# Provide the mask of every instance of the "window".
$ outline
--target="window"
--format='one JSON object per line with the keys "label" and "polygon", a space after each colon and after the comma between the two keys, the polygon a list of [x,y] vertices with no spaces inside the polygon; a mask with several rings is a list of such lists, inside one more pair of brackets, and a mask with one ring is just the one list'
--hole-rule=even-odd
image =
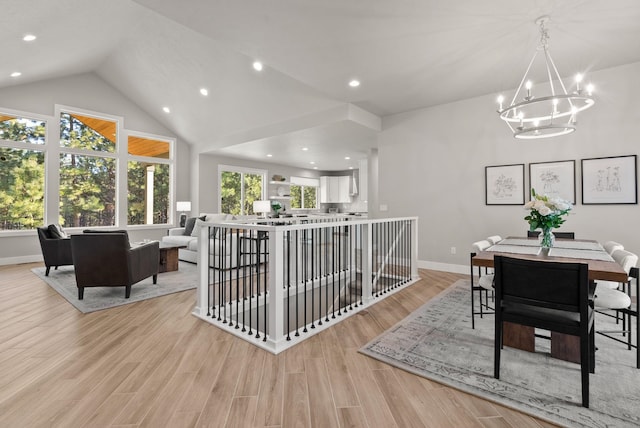
{"label": "window", "polygon": [[220,184],[220,209],[222,213],[237,215],[249,215],[254,214],[253,209],[253,202],[259,200],[263,200],[264,190],[264,179],[267,171],[245,169],[226,166],[220,166],[219,182]]}
{"label": "window", "polygon": [[[120,118],[95,113],[74,111],[69,107],[56,106],[56,117],[40,117],[28,113],[0,112],[0,231],[27,230],[49,223],[59,223],[65,227],[89,227],[166,224],[172,221],[171,199],[174,187],[173,178],[174,163],[173,154],[174,139],[126,132],[127,138],[121,138]],[[47,132],[47,123],[53,121],[59,126],[59,131]]]}
{"label": "window", "polygon": [[128,193],[127,216],[129,225],[158,224],[165,224],[169,221],[170,193],[170,163],[163,163],[158,159],[170,159],[170,142],[139,136],[129,135],[127,148],[130,159],[128,163]]}
{"label": "window", "polygon": [[317,179],[298,177],[291,177],[291,185],[290,189],[291,197],[291,209],[314,209],[318,208],[317,198],[319,183]]}
{"label": "window", "polygon": [[113,120],[94,118],[61,111],[60,118],[60,144],[61,148],[60,159],[60,222],[63,226],[76,227],[115,226],[116,222],[117,205],[116,200],[116,171],[117,160],[113,153],[116,149],[117,133],[116,135],[117,123]]}
{"label": "window", "polygon": [[4,114],[0,113],[0,230],[19,230],[32,229],[43,224],[44,220],[45,161],[44,151],[39,149],[45,144],[46,126],[45,121]]}

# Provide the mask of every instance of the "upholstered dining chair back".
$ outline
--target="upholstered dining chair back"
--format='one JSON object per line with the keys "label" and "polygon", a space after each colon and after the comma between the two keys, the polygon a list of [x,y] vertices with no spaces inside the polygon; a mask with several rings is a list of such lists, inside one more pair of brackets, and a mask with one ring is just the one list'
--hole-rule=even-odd
{"label": "upholstered dining chair back", "polygon": [[611,255],[615,262],[617,263],[629,274],[630,270],[637,265],[638,259],[637,255],[628,251],[620,249],[615,251]]}
{"label": "upholstered dining chair back", "polygon": [[[570,232],[552,231],[553,235],[557,238],[562,239],[575,239],[575,234],[574,232]],[[528,230],[527,233],[527,237],[538,237],[541,232],[538,230]]]}
{"label": "upholstered dining chair back", "polygon": [[580,337],[580,348],[582,387],[582,405],[589,408],[589,373],[593,367],[593,311],[589,304],[589,292],[588,265],[581,263],[567,263],[520,259],[500,256],[494,256],[495,281],[495,345],[494,376],[499,379],[500,371],[500,357],[502,345],[503,323],[508,322]]}
{"label": "upholstered dining chair back", "polygon": [[603,244],[603,247],[608,254],[612,255],[615,251],[620,250],[624,250],[624,246],[621,244],[617,242],[613,241],[608,241]]}

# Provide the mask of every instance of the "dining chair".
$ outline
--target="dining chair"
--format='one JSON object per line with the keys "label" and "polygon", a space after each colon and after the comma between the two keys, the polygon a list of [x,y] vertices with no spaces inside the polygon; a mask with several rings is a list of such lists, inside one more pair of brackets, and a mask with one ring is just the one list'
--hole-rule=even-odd
{"label": "dining chair", "polygon": [[[562,239],[575,239],[575,233],[573,232],[568,232],[552,231],[553,235],[557,238]],[[536,230],[530,231],[532,230],[528,230],[527,233],[527,237],[531,238],[532,237],[538,237],[540,233],[540,231]]]}
{"label": "dining chair", "polygon": [[[635,254],[628,251],[621,249],[617,249],[619,250],[614,251],[611,255],[615,262],[619,264],[625,272],[630,273],[631,268],[636,266],[638,261],[638,256]],[[597,283],[598,287],[604,288],[605,287],[611,289],[625,288],[625,283],[615,282],[614,281],[598,280]],[[627,286],[632,278],[628,278],[626,284]]]}
{"label": "dining chair", "polygon": [[580,356],[582,395],[582,406],[589,408],[589,373],[594,371],[594,319],[593,310],[589,304],[589,292],[588,265],[583,263],[567,263],[519,259],[496,255],[494,259],[495,279],[495,329],[494,352],[494,378],[500,379],[500,363],[503,340],[503,324],[507,322],[580,337]]}
{"label": "dining chair", "polygon": [[499,235],[492,235],[494,236],[490,236],[486,239],[493,245],[494,245],[501,241],[502,241],[502,237]]}
{"label": "dining chair", "polygon": [[[636,368],[640,369],[640,326],[637,305],[632,306],[631,296],[637,297],[640,290],[638,269],[636,265],[639,258],[636,254],[623,250],[616,250],[611,257],[628,273],[627,283],[620,283],[609,281],[597,281],[594,296],[594,309],[599,313],[616,319],[616,324],[618,324],[622,315],[622,330],[601,330],[595,331],[600,335],[627,345],[628,349],[636,348]],[[636,317],[636,333],[635,344],[632,343],[633,329],[632,317]],[[613,334],[621,334],[626,340],[621,339]],[[636,284],[634,288],[632,291],[632,284]],[[612,315],[611,311],[616,311]]]}
{"label": "dining chair", "polygon": [[[478,252],[484,251],[492,245],[489,240],[483,240],[472,243],[473,250],[470,254],[470,267],[471,289],[471,303],[472,329],[475,329],[475,316],[479,314],[481,318],[486,314],[493,314],[493,308],[489,306],[489,301],[488,296],[489,292],[493,293],[493,286],[494,274],[489,272],[488,268],[483,268],[478,265],[477,274],[477,282],[474,283],[475,274],[473,264],[473,259]],[[475,299],[476,291],[479,298],[478,310],[476,310]]]}
{"label": "dining chair", "polygon": [[624,246],[621,244],[617,242],[613,241],[608,241],[603,244],[603,247],[608,254],[612,255],[615,251],[620,250],[624,250]]}

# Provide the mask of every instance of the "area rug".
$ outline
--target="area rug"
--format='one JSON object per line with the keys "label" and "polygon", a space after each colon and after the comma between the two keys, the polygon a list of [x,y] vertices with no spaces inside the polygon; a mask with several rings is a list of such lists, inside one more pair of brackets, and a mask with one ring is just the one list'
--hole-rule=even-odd
{"label": "area rug", "polygon": [[[635,349],[630,351],[623,345],[596,334],[596,373],[590,375],[590,409],[581,407],[580,365],[549,357],[549,340],[537,339],[535,354],[506,347],[502,351],[500,381],[493,378],[494,316],[476,317],[476,329],[471,329],[470,300],[470,286],[468,280],[460,280],[393,327],[361,348],[360,352],[396,367],[560,425],[574,427],[640,427],[640,370],[635,368]],[[616,329],[615,323],[599,315],[596,319],[596,330]]]}
{"label": "area rug", "polygon": [[88,313],[119,306],[196,288],[198,284],[198,276],[197,265],[180,261],[178,271],[162,273],[158,274],[157,284],[153,284],[152,278],[150,277],[132,286],[130,298],[125,299],[125,287],[89,287],[85,289],[83,301],[78,299],[78,294],[73,266],[61,266],[57,270],[51,269],[49,275],[45,277],[45,267],[31,269],[34,273],[55,290],[81,312]]}

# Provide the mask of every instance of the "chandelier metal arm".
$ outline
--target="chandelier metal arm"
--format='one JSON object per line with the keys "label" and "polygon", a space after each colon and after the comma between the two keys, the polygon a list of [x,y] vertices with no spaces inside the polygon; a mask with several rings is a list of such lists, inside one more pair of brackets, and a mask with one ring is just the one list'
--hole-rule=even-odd
{"label": "chandelier metal arm", "polygon": [[[498,113],[501,119],[505,121],[513,133],[514,137],[520,139],[526,139],[547,138],[567,134],[575,131],[577,113],[587,109],[594,105],[594,100],[592,96],[592,85],[588,85],[586,95],[580,88],[581,76],[576,78],[576,92],[569,93],[553,60],[548,48],[549,35],[545,25],[549,20],[549,16],[543,16],[534,21],[539,25],[540,37],[540,43],[527,68],[510,104],[503,108],[504,97],[500,96],[498,100],[499,106]],[[528,78],[540,51],[543,51],[544,63],[544,71],[548,80],[548,92],[544,92],[544,85],[540,85],[536,88],[537,96],[533,95],[532,90],[533,84]],[[522,88],[526,86],[526,94],[519,99]],[[562,117],[567,117],[567,123],[557,122]],[[554,80],[558,82],[558,88],[556,88]]]}

